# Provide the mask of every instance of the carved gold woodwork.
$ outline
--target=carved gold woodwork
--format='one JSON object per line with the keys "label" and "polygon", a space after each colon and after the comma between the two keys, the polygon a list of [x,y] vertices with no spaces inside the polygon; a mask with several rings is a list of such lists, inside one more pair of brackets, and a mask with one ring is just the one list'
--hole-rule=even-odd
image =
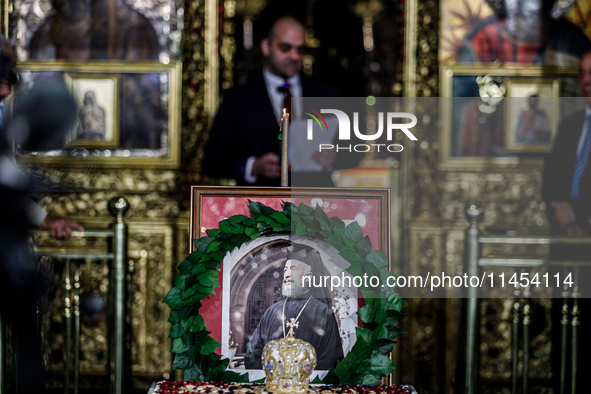
{"label": "carved gold woodwork", "polygon": [[[135,338],[132,349],[134,374],[160,376],[169,371],[171,363],[166,306],[160,302],[170,286],[175,267],[188,252],[189,243],[188,220],[189,186],[205,181],[199,174],[208,129],[219,100],[219,87],[228,87],[232,79],[232,59],[237,45],[231,34],[239,28],[234,19],[236,13],[256,15],[266,1],[216,0],[184,1],[182,96],[181,167],[179,171],[150,169],[99,169],[91,167],[62,168],[52,167],[48,172],[52,179],[79,193],[43,198],[42,203],[54,213],[81,221],[86,226],[106,226],[111,221],[106,213],[106,200],[123,191],[131,206],[127,216],[130,227],[130,260],[133,264],[134,313],[132,322]],[[403,272],[416,273],[430,271],[462,272],[463,230],[467,227],[463,211],[468,200],[482,201],[486,211],[483,226],[546,230],[545,207],[540,198],[540,167],[500,169],[439,171],[440,147],[439,133],[429,132],[438,128],[439,110],[422,108],[416,111],[428,115],[421,118],[416,148],[402,159],[403,226]],[[457,344],[458,299],[413,299],[406,300],[402,328],[408,332],[399,338],[396,382],[414,384],[420,392],[445,393],[454,391]],[[439,28],[440,2],[436,0],[410,0],[405,2],[405,33],[404,96],[437,97],[439,93]],[[508,300],[485,300],[482,305],[481,377],[488,379],[507,376],[510,341],[505,332],[510,322]],[[92,373],[104,373],[105,362],[100,353],[106,351],[104,321],[93,328],[83,326],[83,370]],[[58,284],[53,299],[60,301],[48,311],[44,332],[50,338],[47,357],[51,371],[58,371],[63,340],[60,331],[63,290]],[[534,376],[546,376],[549,366],[550,345],[546,328],[532,343],[533,353],[531,371]],[[82,285],[106,295],[105,264],[83,263],[81,275]],[[223,10],[222,24],[218,27],[218,4]],[[79,244],[85,248],[100,248],[101,245]],[[4,9],[10,2],[6,0],[0,3]]]}
{"label": "carved gold woodwork", "polygon": [[[541,162],[526,168],[516,165],[506,168],[486,167],[479,171],[471,171],[467,168],[439,172],[441,142],[438,133],[423,133],[419,137],[420,143],[402,167],[406,173],[408,194],[402,211],[411,213],[405,220],[402,231],[405,236],[405,255],[402,260],[408,262],[410,272],[419,272],[426,267],[432,271],[463,272],[462,264],[464,231],[467,226],[464,211],[468,201],[479,201],[485,208],[483,227],[488,226],[534,232],[547,231],[548,226],[545,214],[545,206],[540,197],[541,177]],[[402,323],[414,326],[405,326],[407,333],[400,343],[403,360],[399,364],[401,381],[420,382],[416,390],[432,392],[451,392],[459,388],[459,381],[454,384],[458,339],[458,299],[432,300],[417,299],[408,301],[408,319]],[[439,26],[440,2],[435,0],[427,1],[406,1],[404,86],[405,96],[434,97],[440,95],[439,64],[438,53],[440,45]],[[511,370],[511,338],[507,336],[512,317],[507,315],[509,300],[482,300],[481,315],[481,379],[492,381],[507,377]],[[548,377],[550,351],[549,326],[532,340],[532,353],[530,371],[532,378]],[[438,130],[438,110],[420,112],[433,115],[422,120],[423,130]],[[424,378],[423,367],[433,368],[434,364],[445,371],[437,383]],[[542,255],[548,251],[541,248],[519,250],[512,248],[509,253]],[[424,321],[433,307],[438,307],[440,320]],[[441,238],[441,250],[435,251],[433,238]],[[549,300],[538,300],[548,313],[550,307]],[[495,254],[508,251],[488,249],[484,253]],[[441,254],[441,261],[425,254]],[[444,366],[436,363],[441,359],[445,360]]]}
{"label": "carved gold woodwork", "polygon": [[[169,376],[171,361],[168,316],[169,310],[162,302],[171,285],[174,264],[173,257],[175,252],[174,241],[175,228],[162,221],[128,220],[129,227],[128,278],[130,285],[130,302],[131,308],[130,319],[132,334],[132,373],[139,375],[144,375],[161,378]],[[45,347],[44,351],[48,371],[58,374],[63,370],[65,342],[63,321],[66,305],[65,288],[64,261],[53,260],[44,264],[44,271],[50,275],[50,288],[44,303],[43,335]],[[106,323],[108,316],[104,316],[90,324],[84,324],[84,314],[81,329],[81,352],[80,369],[81,375],[94,375],[106,373],[107,338]],[[108,294],[108,261],[80,261],[80,294],[88,294],[106,299]],[[69,243],[68,251],[103,252],[109,248],[106,239],[74,238]],[[45,250],[59,251],[64,248],[63,243],[37,236],[36,243],[43,244]],[[109,223],[109,218],[82,222],[87,228],[100,228]]]}

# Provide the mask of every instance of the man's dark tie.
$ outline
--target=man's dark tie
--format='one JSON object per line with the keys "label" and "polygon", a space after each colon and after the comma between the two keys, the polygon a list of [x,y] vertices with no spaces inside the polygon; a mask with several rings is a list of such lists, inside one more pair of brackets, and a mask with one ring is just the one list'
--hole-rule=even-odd
{"label": "man's dark tie", "polygon": [[290,89],[290,85],[289,82],[285,81],[283,85],[281,85],[277,90],[282,93],[283,93],[284,97],[283,106],[282,108],[285,108],[288,113],[290,113],[290,118],[294,118],[293,117],[291,106],[292,97]]}
{"label": "man's dark tie", "polygon": [[579,193],[580,183],[588,163],[591,150],[591,116],[588,116],[587,119],[586,134],[581,151],[576,160],[571,186],[571,196],[574,200],[579,198]]}

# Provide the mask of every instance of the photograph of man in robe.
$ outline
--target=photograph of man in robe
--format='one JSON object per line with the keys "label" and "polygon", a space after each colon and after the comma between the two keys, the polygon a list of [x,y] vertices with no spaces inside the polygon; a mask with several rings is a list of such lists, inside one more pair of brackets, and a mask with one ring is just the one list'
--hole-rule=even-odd
{"label": "photograph of man in robe", "polygon": [[293,318],[298,324],[294,331],[295,337],[310,343],[315,349],[317,357],[317,370],[328,370],[344,357],[339,330],[334,313],[330,306],[330,294],[326,288],[316,288],[307,284],[320,282],[313,282],[313,277],[326,276],[326,271],[319,252],[315,249],[304,245],[294,244],[288,250],[285,266],[281,291],[284,298],[271,306],[266,310],[249,341],[245,358],[245,365],[247,369],[262,369],[261,356],[263,348],[269,341],[285,337],[287,332],[285,324]]}

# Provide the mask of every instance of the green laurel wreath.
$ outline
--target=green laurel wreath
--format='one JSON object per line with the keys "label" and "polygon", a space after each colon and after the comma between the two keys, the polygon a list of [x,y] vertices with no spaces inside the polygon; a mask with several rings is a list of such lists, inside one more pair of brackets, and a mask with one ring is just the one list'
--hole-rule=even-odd
{"label": "green laurel wreath", "polygon": [[[179,265],[173,288],[167,294],[164,301],[172,310],[168,320],[172,325],[169,336],[172,340],[171,352],[175,354],[172,369],[184,370],[184,380],[238,382],[248,382],[248,374],[240,374],[226,370],[230,362],[214,352],[221,344],[210,336],[203,318],[199,313],[202,300],[210,294],[215,294],[214,287],[218,287],[218,271],[226,254],[250,240],[273,233],[291,233],[294,227],[296,236],[308,236],[324,239],[337,249],[342,257],[351,264],[347,271],[354,276],[377,276],[383,284],[393,274],[387,271],[388,261],[386,254],[381,251],[372,251],[371,242],[356,221],[346,226],[342,220],[336,217],[329,218],[320,207],[312,208],[303,204],[296,206],[286,201],[281,212],[257,202],[248,201],[252,218],[244,215],[235,215],[219,222],[219,229],[207,230],[207,236],[194,240],[196,251],[192,253]],[[341,384],[378,384],[380,378],[389,375],[396,368],[389,356],[395,343],[394,339],[403,332],[397,325],[402,316],[403,300],[392,288],[379,286],[379,295],[371,288],[360,288],[366,304],[356,312],[363,323],[363,328],[356,328],[356,343],[344,359],[331,369],[322,381],[318,380],[312,383]]]}

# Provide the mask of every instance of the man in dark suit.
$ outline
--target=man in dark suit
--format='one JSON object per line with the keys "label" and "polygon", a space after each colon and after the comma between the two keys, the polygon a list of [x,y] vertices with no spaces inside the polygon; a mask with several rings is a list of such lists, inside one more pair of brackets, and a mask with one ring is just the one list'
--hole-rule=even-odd
{"label": "man in dark suit", "polygon": [[587,52],[580,61],[580,69],[579,84],[587,105],[585,110],[577,112],[562,121],[555,140],[552,154],[546,159],[544,169],[542,194],[550,209],[550,220],[553,228],[556,232],[569,235],[581,235],[589,233],[591,216],[591,163],[589,163],[589,146],[591,139],[591,52]]}
{"label": "man in dark suit", "polygon": [[[280,162],[281,142],[278,137],[282,109],[291,97],[333,97],[338,95],[338,89],[300,75],[306,50],[304,26],[293,17],[283,17],[276,20],[267,37],[261,41],[261,51],[265,59],[263,70],[259,77],[245,85],[235,87],[226,92],[210,131],[203,162],[203,171],[206,175],[216,178],[228,178],[235,179],[238,185],[267,186],[280,186]],[[323,167],[329,169],[335,164],[335,153],[326,152],[311,152],[311,158]],[[327,186],[330,181],[330,171],[314,174],[315,179],[305,186]]]}
{"label": "man in dark suit", "polygon": [[[547,205],[548,216],[553,234],[577,236],[591,234],[591,77],[591,51],[582,56],[580,64],[579,85],[586,102],[585,109],[577,112],[564,119],[560,124],[551,155],[544,162],[542,196]],[[591,340],[586,333],[591,325],[591,307],[589,287],[586,283],[591,274],[589,267],[584,266],[579,268],[578,285],[579,339],[577,344],[578,352],[578,373],[576,385],[581,392],[588,384],[585,373],[591,364],[588,355],[591,350]],[[558,393],[561,375],[561,331],[565,324],[575,326],[575,320],[568,309],[568,315],[563,316],[563,299],[554,298],[552,310],[552,365],[554,388]],[[590,245],[553,245],[550,250],[550,260],[584,261],[589,262],[591,251]],[[570,371],[566,377],[566,390],[570,389]],[[567,348],[567,360],[571,360],[570,344]],[[561,267],[552,267],[551,270],[562,271]],[[561,297],[559,288],[555,293],[555,297]],[[569,265],[566,272],[572,272],[573,268]],[[569,308],[573,309],[573,304],[569,302]]]}

